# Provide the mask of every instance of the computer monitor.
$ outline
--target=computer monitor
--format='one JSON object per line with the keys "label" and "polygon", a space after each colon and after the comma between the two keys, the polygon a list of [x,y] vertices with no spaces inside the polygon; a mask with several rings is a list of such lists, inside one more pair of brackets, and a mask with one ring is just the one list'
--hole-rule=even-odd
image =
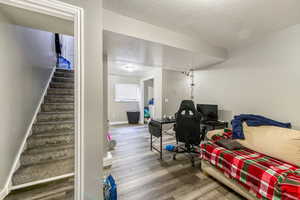
{"label": "computer monitor", "polygon": [[218,121],[218,105],[201,104],[197,104],[197,110],[202,116],[202,121]]}

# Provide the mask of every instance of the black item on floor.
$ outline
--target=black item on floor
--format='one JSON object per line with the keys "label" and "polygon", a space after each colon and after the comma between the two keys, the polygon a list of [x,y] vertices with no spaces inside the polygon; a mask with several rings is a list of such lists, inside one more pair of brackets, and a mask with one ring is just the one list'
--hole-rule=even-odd
{"label": "black item on floor", "polygon": [[[189,156],[191,160],[193,167],[194,165],[194,155],[192,154],[199,154],[197,153],[199,152],[195,151],[195,146],[199,146],[201,141],[201,139],[204,134],[200,129],[200,125],[201,117],[200,113],[196,110],[194,103],[190,100],[184,100],[183,102],[182,100],[180,107],[178,111],[175,115],[176,119],[176,124],[174,128],[176,133],[176,139],[177,145],[175,154],[173,156],[174,161],[176,158],[176,154],[179,153],[187,153]],[[178,145],[178,142],[184,143],[184,147]]]}
{"label": "black item on floor", "polygon": [[139,111],[127,111],[127,116],[129,125],[130,124],[137,124],[139,123],[140,113]]}

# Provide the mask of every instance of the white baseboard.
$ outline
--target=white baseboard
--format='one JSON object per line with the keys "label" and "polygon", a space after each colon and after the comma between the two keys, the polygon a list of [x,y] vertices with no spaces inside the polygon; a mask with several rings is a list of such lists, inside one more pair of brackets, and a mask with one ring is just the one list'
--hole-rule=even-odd
{"label": "white baseboard", "polygon": [[8,195],[9,191],[7,187],[6,187],[1,190],[0,191],[0,200],[2,200]]}
{"label": "white baseboard", "polygon": [[27,183],[20,185],[14,186],[10,189],[12,190],[16,190],[28,187],[35,185],[41,184],[53,181],[62,179],[70,177],[73,177],[74,175],[74,173],[67,173],[69,174],[65,174],[60,176],[53,177],[46,179],[41,180]]}
{"label": "white baseboard", "polygon": [[117,125],[128,124],[128,121],[117,121],[115,122],[111,122],[108,124],[113,125]]}

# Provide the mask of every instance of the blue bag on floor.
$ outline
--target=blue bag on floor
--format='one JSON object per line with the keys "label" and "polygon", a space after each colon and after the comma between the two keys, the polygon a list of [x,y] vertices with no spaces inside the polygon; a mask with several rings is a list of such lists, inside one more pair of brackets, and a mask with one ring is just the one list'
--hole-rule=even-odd
{"label": "blue bag on floor", "polygon": [[104,191],[103,189],[104,195],[104,200],[117,200],[117,186],[114,179],[110,174],[105,180],[104,185]]}
{"label": "blue bag on floor", "polygon": [[176,147],[173,145],[166,145],[165,148],[167,151],[174,152]]}

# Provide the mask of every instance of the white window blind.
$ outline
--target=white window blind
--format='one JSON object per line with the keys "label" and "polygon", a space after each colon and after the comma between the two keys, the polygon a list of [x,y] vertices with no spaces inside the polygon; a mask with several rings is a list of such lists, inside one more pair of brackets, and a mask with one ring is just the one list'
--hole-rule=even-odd
{"label": "white window blind", "polygon": [[139,101],[140,96],[139,89],[139,85],[137,84],[115,84],[115,101],[122,102],[135,101]]}

